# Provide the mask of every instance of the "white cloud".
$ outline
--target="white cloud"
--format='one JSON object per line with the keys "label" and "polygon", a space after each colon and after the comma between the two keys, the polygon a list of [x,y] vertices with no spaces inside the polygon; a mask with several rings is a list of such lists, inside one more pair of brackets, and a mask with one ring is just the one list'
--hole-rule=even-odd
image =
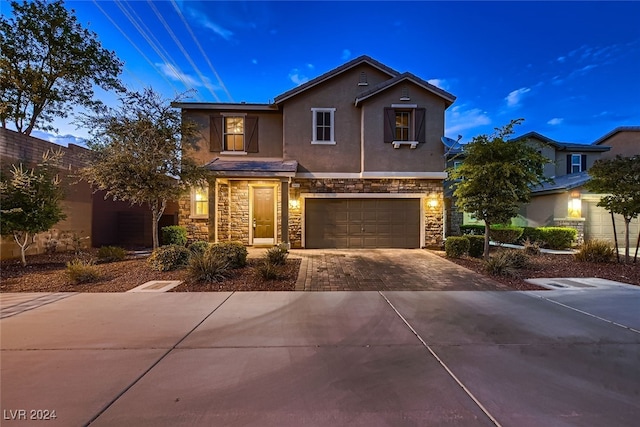
{"label": "white cloud", "polygon": [[567,57],[561,56],[557,58],[557,61],[562,63],[565,62],[566,58]]}
{"label": "white cloud", "polygon": [[555,125],[559,125],[563,123],[564,119],[562,118],[553,118],[547,122],[547,124],[555,126]]}
{"label": "white cloud", "polygon": [[430,79],[426,81],[430,84],[445,90],[448,90],[449,85],[447,81],[443,79]]}
{"label": "white cloud", "polygon": [[172,80],[182,82],[186,86],[200,87],[203,86],[203,82],[199,82],[199,81],[175,68],[173,65],[164,63],[155,63],[156,66],[160,67],[161,72]]}
{"label": "white cloud", "polygon": [[251,60],[252,64],[256,65],[258,64],[258,60],[254,58],[254,59]]}
{"label": "white cloud", "polygon": [[525,87],[522,88],[518,89],[511,92],[508,95],[505,99],[507,102],[507,106],[510,107],[516,107],[521,103],[523,96],[527,93],[532,89]]}
{"label": "white cloud", "polygon": [[341,59],[344,61],[348,60],[351,56],[351,51],[348,49],[344,49],[342,52]]}
{"label": "white cloud", "polygon": [[486,112],[476,108],[473,109],[463,110],[463,106],[456,106],[446,111],[446,122],[447,126],[445,132],[446,135],[457,135],[463,131],[490,124],[491,120]]}
{"label": "white cloud", "polygon": [[86,140],[83,138],[73,135],[69,134],[63,135],[56,135],[51,133],[34,130],[31,135],[31,136],[57,144],[63,146],[67,146],[70,144],[85,146]]}
{"label": "white cloud", "polygon": [[220,26],[214,22],[209,20],[205,15],[194,10],[189,10],[191,17],[195,19],[200,25],[212,31],[219,36],[225,40],[230,40],[234,34],[232,31]]}
{"label": "white cloud", "polygon": [[296,68],[290,71],[288,76],[291,81],[295,84],[300,85],[309,81],[309,78],[301,73],[299,69]]}

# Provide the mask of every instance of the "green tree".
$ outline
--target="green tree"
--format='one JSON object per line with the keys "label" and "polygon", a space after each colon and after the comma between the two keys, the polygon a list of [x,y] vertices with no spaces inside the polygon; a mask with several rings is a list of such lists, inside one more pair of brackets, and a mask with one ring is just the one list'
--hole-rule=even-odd
{"label": "green tree", "polygon": [[453,184],[456,206],[463,211],[473,214],[477,218],[485,222],[484,258],[489,259],[489,231],[492,224],[508,223],[518,213],[521,204],[530,201],[531,186],[548,181],[544,176],[544,164],[551,162],[527,139],[506,139],[514,133],[513,127],[522,123],[523,119],[516,119],[501,128],[496,128],[493,135],[481,135],[474,137],[470,143],[464,145],[462,153],[463,162],[457,169],[449,168],[450,179],[455,180]]}
{"label": "green tree", "polygon": [[78,22],[73,11],[65,8],[62,0],[51,1],[35,0],[36,1],[11,2],[13,17],[0,16],[0,122],[4,128],[8,122],[15,125],[16,130],[29,135],[35,127],[45,131],[55,130],[50,124],[55,117],[67,117],[74,106],[93,107],[100,102],[93,99],[95,85],[107,90],[122,88],[118,78],[122,67],[114,52],[104,49],[98,41],[95,33],[84,28]]}
{"label": "green tree", "polygon": [[27,265],[25,254],[26,250],[35,242],[37,233],[49,230],[52,226],[66,217],[60,203],[63,197],[63,193],[57,171],[63,155],[62,151],[53,152],[47,151],[43,156],[42,162],[32,169],[25,168],[23,164],[12,164],[9,175],[3,175],[0,181],[0,200],[1,204],[0,227],[2,236],[12,236],[21,249],[21,259],[23,267]]}
{"label": "green tree", "polygon": [[[630,244],[629,226],[632,219],[640,216],[640,156],[624,157],[618,155],[613,159],[601,159],[595,162],[589,171],[591,179],[584,187],[591,192],[607,194],[601,198],[597,205],[605,208],[612,214],[620,214],[625,220],[625,263],[630,262],[629,250]],[[616,239],[616,251],[618,246]]]}
{"label": "green tree", "polygon": [[120,98],[120,105],[115,108],[103,107],[99,112],[82,114],[79,120],[82,125],[91,130],[91,137],[88,144],[93,151],[89,166],[81,170],[81,176],[96,189],[106,191],[106,196],[136,204],[148,204],[152,214],[153,249],[158,247],[158,224],[168,200],[176,200],[194,185],[201,185],[206,180],[206,170],[196,164],[191,155],[195,148],[194,141],[198,131],[194,123],[182,120],[180,111],[172,107],[171,103],[149,88],[141,92],[128,92]]}

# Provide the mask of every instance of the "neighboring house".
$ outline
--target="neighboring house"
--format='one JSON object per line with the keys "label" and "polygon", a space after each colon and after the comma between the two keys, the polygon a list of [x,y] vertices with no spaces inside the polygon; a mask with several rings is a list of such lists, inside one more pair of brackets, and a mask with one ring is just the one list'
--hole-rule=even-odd
{"label": "neighboring house", "polygon": [[[578,240],[602,239],[614,241],[613,227],[610,213],[601,207],[596,206],[602,195],[589,193],[583,186],[590,178],[588,171],[596,161],[602,158],[612,158],[617,154],[628,156],[640,154],[640,127],[619,127],[591,144],[578,144],[555,141],[536,132],[531,132],[517,138],[526,138],[541,146],[542,153],[553,162],[545,166],[545,176],[553,179],[553,183],[547,183],[532,189],[532,198],[529,204],[523,205],[519,216],[511,221],[517,225],[534,227],[543,226],[569,226],[578,229]],[[469,224],[477,222],[468,214],[458,214],[453,206],[451,216],[448,220],[448,234],[459,234],[459,223]],[[616,233],[620,242],[624,234],[624,222],[621,216],[616,215]],[[455,148],[448,157],[449,166],[453,166],[453,161],[463,161],[458,155],[461,149]],[[631,236],[638,236],[638,224],[634,221],[631,228]],[[446,194],[451,197],[450,189]]]}
{"label": "neighboring house", "polygon": [[454,96],[410,73],[400,73],[369,57],[362,56],[278,96],[269,104],[177,103],[184,117],[199,123],[202,133],[196,159],[212,172],[208,188],[193,189],[191,196],[181,201],[180,224],[187,226],[191,237],[212,241],[239,241],[247,245],[271,245],[282,242],[297,248],[367,248],[388,247],[415,248],[442,244],[443,237],[443,208],[444,152],[440,140],[444,131],[444,112],[455,100]]}
{"label": "neighboring house", "polygon": [[[152,246],[151,225],[151,214],[148,206],[131,206],[129,203],[104,199],[104,192],[93,193],[87,182],[77,182],[76,170],[84,166],[89,149],[73,144],[66,147],[0,127],[0,158],[3,170],[7,171],[11,164],[22,163],[26,166],[31,167],[38,163],[47,150],[60,150],[64,151],[63,164],[60,173],[63,178],[65,196],[62,205],[67,218],[55,225],[52,229],[39,235],[36,243],[28,249],[27,254],[45,253],[47,245],[58,241],[57,250],[71,249],[71,238],[75,235],[82,238],[83,247],[97,247],[105,245],[116,245],[131,248]],[[11,237],[3,237],[0,244],[0,259],[20,257],[20,248]],[[175,201],[169,203],[159,225],[160,226],[177,224],[178,205]]]}

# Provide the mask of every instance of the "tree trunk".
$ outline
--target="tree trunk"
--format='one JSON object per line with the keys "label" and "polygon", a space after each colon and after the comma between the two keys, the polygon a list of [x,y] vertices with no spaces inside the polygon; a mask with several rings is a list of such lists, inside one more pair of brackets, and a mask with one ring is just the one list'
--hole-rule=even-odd
{"label": "tree trunk", "polygon": [[156,199],[153,203],[150,203],[152,214],[152,230],[153,250],[157,249],[159,245],[158,226],[160,220],[163,214],[166,207],[167,200],[165,199],[160,200]]}
{"label": "tree trunk", "polygon": [[26,251],[34,241],[35,236],[33,236],[32,240],[30,243],[28,242],[29,236],[29,232],[24,232],[24,237],[23,241],[20,241],[20,233],[14,233],[14,239],[21,249],[21,262],[24,268],[27,264],[26,259]]}
{"label": "tree trunk", "polygon": [[630,262],[630,224],[631,218],[629,217],[630,218],[625,217],[625,264],[629,264]]}
{"label": "tree trunk", "polygon": [[485,260],[489,260],[490,250],[490,237],[489,239],[490,231],[490,225],[485,219],[485,225],[484,246],[484,251],[483,256]]}

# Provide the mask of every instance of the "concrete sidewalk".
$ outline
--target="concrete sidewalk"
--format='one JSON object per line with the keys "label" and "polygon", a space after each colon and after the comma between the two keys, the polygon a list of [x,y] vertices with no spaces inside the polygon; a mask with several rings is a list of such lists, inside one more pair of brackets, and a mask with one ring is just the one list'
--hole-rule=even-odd
{"label": "concrete sidewalk", "polygon": [[634,315],[640,305],[640,291],[622,288],[609,290],[520,292],[256,292],[238,293],[0,294],[1,311],[12,313],[0,321],[1,343],[1,405],[3,426],[36,424],[29,417],[57,416],[42,425],[149,426],[339,426],[492,425],[515,426],[565,425],[636,425],[640,412],[640,318]]}

